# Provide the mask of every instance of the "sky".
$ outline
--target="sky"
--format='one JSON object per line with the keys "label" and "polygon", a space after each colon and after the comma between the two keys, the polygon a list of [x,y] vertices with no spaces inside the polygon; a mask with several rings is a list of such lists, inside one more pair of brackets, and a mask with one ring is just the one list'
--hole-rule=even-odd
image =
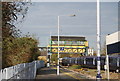
{"label": "sky", "polygon": [[[96,2],[98,0],[17,0],[18,1],[22,1],[26,2],[24,1],[29,2],[27,1],[36,2]],[[118,2],[120,0],[99,0],[101,2]],[[14,0],[2,0],[0,1],[7,2],[11,2],[16,0]]]}
{"label": "sky", "polygon": [[[96,2],[97,0],[56,0],[58,1],[54,0],[31,0],[33,2]],[[118,2],[120,0],[99,0],[101,2]],[[30,0],[28,0],[26,0],[28,1]]]}
{"label": "sky", "polygon": [[[58,16],[60,16],[60,35],[65,35],[70,36],[68,35],[77,36],[85,36],[89,43],[89,47],[94,48],[96,51],[97,46],[96,39],[97,41],[96,35],[97,31],[96,18],[96,3],[94,2],[33,2],[32,5],[29,6],[29,9],[23,23],[17,24],[17,27],[25,34],[28,32],[33,35],[34,34],[37,39],[39,39],[40,44],[38,45],[41,46],[47,46],[49,42],[50,35],[57,35]],[[101,43],[101,47],[105,42],[105,36],[108,34],[110,34],[117,31],[118,29],[118,3],[116,2],[102,2],[101,5]],[[73,17],[71,17],[67,15],[72,15],[70,14],[74,14],[77,16]],[[63,15],[65,16],[62,16]]]}

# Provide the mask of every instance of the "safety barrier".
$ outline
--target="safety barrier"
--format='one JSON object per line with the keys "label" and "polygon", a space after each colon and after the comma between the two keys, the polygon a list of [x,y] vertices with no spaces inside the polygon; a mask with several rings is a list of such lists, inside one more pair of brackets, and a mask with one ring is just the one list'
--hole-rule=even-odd
{"label": "safety barrier", "polygon": [[44,63],[44,61],[34,61],[30,63],[17,64],[19,65],[12,66],[1,70],[0,71],[0,81],[4,79],[6,80],[17,79],[34,79],[36,76],[36,72],[38,68],[41,68],[45,66]]}

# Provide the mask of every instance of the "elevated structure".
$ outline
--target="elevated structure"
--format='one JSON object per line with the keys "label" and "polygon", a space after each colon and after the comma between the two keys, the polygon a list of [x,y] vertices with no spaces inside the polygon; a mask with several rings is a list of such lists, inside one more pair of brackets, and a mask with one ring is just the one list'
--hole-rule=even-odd
{"label": "elevated structure", "polygon": [[[59,40],[60,46],[59,45],[60,49],[60,54],[76,54],[87,55],[88,45],[88,41],[84,38],[86,37],[74,36],[60,36],[60,42]],[[58,50],[58,36],[51,36],[50,44],[48,46],[49,52],[53,54],[57,54]]]}
{"label": "elevated structure", "polygon": [[117,32],[107,35],[106,38],[107,52],[109,54],[120,54],[120,31],[117,31]]}

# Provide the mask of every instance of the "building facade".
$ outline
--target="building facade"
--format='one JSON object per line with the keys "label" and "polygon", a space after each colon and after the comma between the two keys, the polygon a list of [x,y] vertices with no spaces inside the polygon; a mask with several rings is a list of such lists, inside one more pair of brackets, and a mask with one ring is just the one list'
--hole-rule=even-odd
{"label": "building facade", "polygon": [[107,54],[120,54],[120,31],[117,31],[117,32],[110,34],[106,36],[106,40],[107,50]]}
{"label": "building facade", "polygon": [[[87,56],[88,54],[88,50],[89,46],[88,45],[88,41],[84,38],[86,37],[72,36],[60,36],[59,45],[60,51],[59,49],[60,54],[81,54],[83,56]],[[49,52],[53,54],[57,54],[58,52],[58,36],[51,36],[50,44],[48,46]]]}
{"label": "building facade", "polygon": [[88,54],[89,56],[93,56],[94,52],[93,48],[89,48],[88,50]]}

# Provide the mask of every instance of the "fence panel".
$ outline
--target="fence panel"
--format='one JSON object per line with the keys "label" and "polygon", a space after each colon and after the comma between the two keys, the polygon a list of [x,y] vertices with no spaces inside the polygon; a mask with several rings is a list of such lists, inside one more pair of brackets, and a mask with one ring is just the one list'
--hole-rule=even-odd
{"label": "fence panel", "polygon": [[4,69],[1,69],[0,72],[0,81],[3,79],[8,79],[6,80],[10,79],[8,80],[13,79],[34,79],[36,76],[36,72],[38,68],[41,68],[45,66],[44,63],[44,61],[34,61],[30,63],[17,64],[19,65],[12,66]]}

